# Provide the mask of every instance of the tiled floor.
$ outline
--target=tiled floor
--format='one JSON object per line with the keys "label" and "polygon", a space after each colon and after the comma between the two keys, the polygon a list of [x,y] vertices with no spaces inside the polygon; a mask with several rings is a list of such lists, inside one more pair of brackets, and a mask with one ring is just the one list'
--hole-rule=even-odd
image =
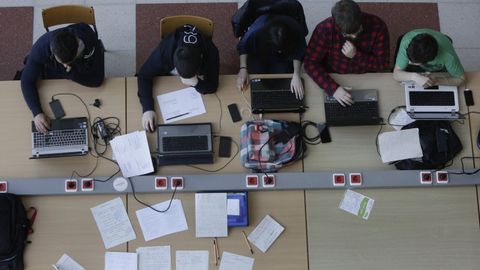
{"label": "tiled floor", "polygon": [[[155,3],[159,4],[174,3],[224,3],[218,6],[220,11],[224,12],[223,8],[225,3],[237,3],[241,5],[245,0],[0,0],[0,7],[30,7],[33,18],[13,23],[7,19],[3,14],[14,12],[14,9],[6,8],[0,8],[0,29],[2,29],[1,37],[6,36],[11,40],[12,32],[16,33],[14,37],[21,37],[21,41],[14,40],[15,46],[0,44],[1,62],[0,79],[7,79],[11,77],[11,70],[17,69],[32,42],[45,32],[41,22],[41,10],[46,7],[63,4],[77,4],[92,5],[95,9],[99,33],[108,51],[106,55],[106,76],[130,76],[136,73],[137,65],[137,57],[142,54],[142,59],[151,52],[139,51],[137,27],[137,4]],[[410,17],[404,20],[411,25],[421,25],[425,22],[427,26],[433,27],[437,24],[435,15],[430,17],[432,10],[408,13],[409,7],[413,7],[415,2],[421,2],[431,7],[437,4],[440,29],[454,39],[455,48],[465,67],[469,71],[480,70],[480,21],[477,16],[480,12],[480,0],[358,0],[365,9],[370,11],[376,7],[371,3],[392,3],[391,5],[404,5],[401,13],[395,9],[380,8],[384,18],[395,18],[395,23],[402,16]],[[304,6],[307,22],[311,33],[316,24],[330,15],[330,10],[335,0],[300,0]],[[223,57],[228,61],[221,62],[224,72],[233,73],[237,66],[231,63],[236,62],[235,44],[230,45]],[[407,24],[390,25],[391,42],[395,43],[397,32],[403,32]],[[32,27],[17,27],[26,23],[33,24]],[[23,35],[18,35],[19,32],[29,33],[31,39]],[[229,25],[229,20],[225,19],[225,25]],[[182,9],[178,9],[178,13],[182,13]],[[11,47],[16,47],[13,53]],[[4,44],[6,39],[2,38]]]}

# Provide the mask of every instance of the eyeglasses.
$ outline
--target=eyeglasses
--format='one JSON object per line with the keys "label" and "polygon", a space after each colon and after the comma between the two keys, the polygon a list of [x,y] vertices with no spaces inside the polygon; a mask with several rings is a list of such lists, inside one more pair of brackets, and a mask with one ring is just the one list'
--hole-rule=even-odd
{"label": "eyeglasses", "polygon": [[359,28],[355,33],[348,34],[344,33],[342,33],[342,35],[343,37],[348,38],[353,38],[353,39],[357,38],[357,37],[363,30],[363,28],[361,24]]}

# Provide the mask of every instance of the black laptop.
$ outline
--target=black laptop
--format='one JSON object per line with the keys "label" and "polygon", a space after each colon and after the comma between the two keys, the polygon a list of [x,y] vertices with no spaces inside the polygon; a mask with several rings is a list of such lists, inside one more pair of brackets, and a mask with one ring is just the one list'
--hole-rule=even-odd
{"label": "black laptop", "polygon": [[303,98],[301,101],[296,98],[295,94],[290,91],[291,78],[281,78],[269,79],[261,78],[259,79],[254,79],[250,80],[251,98],[252,113],[258,114],[263,113],[288,112],[304,112],[306,108]]}
{"label": "black laptop", "polygon": [[352,90],[350,93],[354,101],[353,105],[344,107],[333,97],[328,95],[325,93],[324,99],[326,123],[330,126],[348,126],[371,125],[376,125],[380,124],[382,119],[379,117],[378,102],[378,97],[377,90],[370,89],[368,90]]}

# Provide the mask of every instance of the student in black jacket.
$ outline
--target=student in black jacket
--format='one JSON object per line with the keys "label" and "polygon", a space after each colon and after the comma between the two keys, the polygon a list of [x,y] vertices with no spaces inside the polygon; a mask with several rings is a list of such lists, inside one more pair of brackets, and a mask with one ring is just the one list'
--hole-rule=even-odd
{"label": "student in black jacket", "polygon": [[101,85],[104,79],[104,57],[103,48],[96,33],[89,25],[82,23],[72,25],[46,33],[37,40],[33,46],[21,76],[21,87],[24,98],[34,117],[34,122],[37,130],[44,133],[48,131],[50,124],[50,120],[43,112],[39,99],[37,84],[37,79],[68,79],[89,87],[97,87]]}
{"label": "student in black jacket", "polygon": [[[192,86],[201,94],[215,93],[218,87],[219,65],[219,55],[217,47],[213,43],[211,38],[204,36],[195,26],[189,25],[185,25],[163,38],[158,46],[152,53],[140,70],[138,74],[138,96],[143,109],[142,124],[144,129],[150,132],[154,132],[156,127],[155,122],[154,100],[152,96],[152,91],[153,78],[156,76],[179,75],[182,83],[188,86]],[[203,74],[203,79],[198,76]]]}

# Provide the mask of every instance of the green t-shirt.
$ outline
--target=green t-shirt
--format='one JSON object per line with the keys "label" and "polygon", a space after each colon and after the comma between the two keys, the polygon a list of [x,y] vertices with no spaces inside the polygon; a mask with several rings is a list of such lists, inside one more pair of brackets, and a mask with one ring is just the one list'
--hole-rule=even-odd
{"label": "green t-shirt", "polygon": [[395,65],[404,70],[408,66],[409,62],[406,50],[411,41],[416,35],[425,33],[434,37],[438,45],[438,54],[432,61],[428,62],[421,66],[425,70],[431,72],[443,71],[446,70],[451,76],[458,77],[464,75],[464,69],[454,49],[451,41],[443,34],[437,31],[429,29],[416,29],[405,34],[401,41]]}

